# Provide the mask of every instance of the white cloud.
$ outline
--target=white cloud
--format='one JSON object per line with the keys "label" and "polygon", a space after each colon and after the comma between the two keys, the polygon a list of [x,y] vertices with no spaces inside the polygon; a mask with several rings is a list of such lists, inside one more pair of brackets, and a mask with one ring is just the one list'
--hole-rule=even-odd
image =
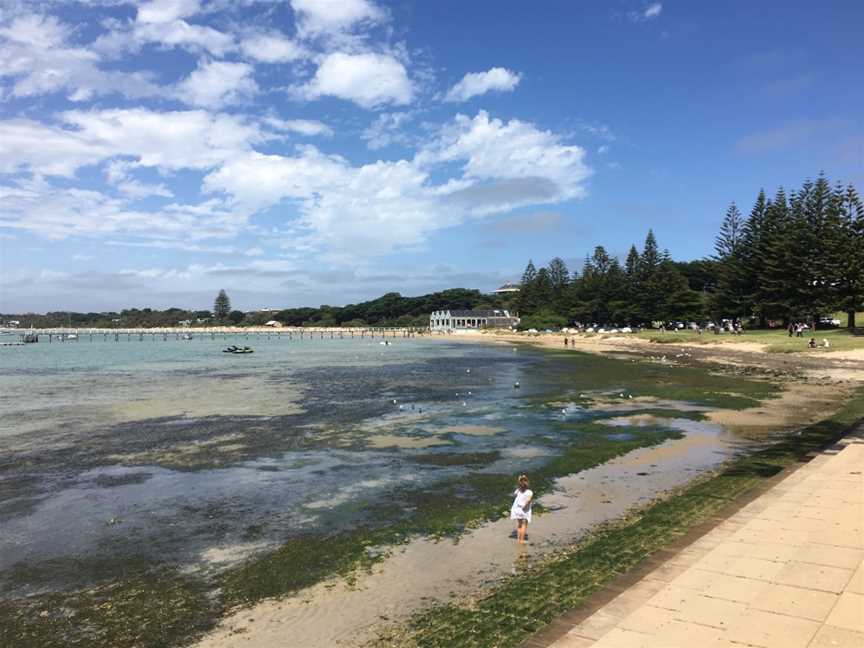
{"label": "white cloud", "polygon": [[368,0],[290,0],[296,16],[298,31],[302,36],[307,37],[330,34],[346,31],[359,24],[379,23],[386,18],[384,11]]}
{"label": "white cloud", "polygon": [[[556,135],[515,119],[505,123],[481,112],[473,119],[461,115],[434,137],[413,160],[383,161],[356,167],[340,156],[325,155],[313,146],[300,146],[295,156],[269,155],[253,152],[232,158],[204,178],[204,191],[228,194],[231,204],[243,212],[253,212],[279,205],[287,228],[282,234],[293,248],[325,252],[329,258],[347,262],[358,257],[384,254],[394,249],[420,245],[434,231],[457,224],[473,216],[481,216],[531,204],[554,203],[582,196],[590,171],[584,163],[584,149],[561,143]],[[437,185],[431,178],[441,169],[452,169],[451,162],[462,162],[462,172]]]}
{"label": "white cloud", "polygon": [[129,45],[133,46],[153,42],[169,47],[186,47],[196,51],[201,50],[206,51],[216,56],[221,56],[234,48],[234,38],[230,35],[207,26],[191,24],[183,20],[176,20],[168,23],[136,23],[130,36]]}
{"label": "white cloud", "polygon": [[315,120],[300,119],[284,120],[274,116],[271,116],[264,119],[264,123],[276,130],[281,131],[292,132],[307,136],[320,136],[329,137],[333,135],[332,129],[321,121]]}
{"label": "white cloud", "polygon": [[161,90],[150,73],[107,71],[100,69],[100,57],[94,50],[69,45],[70,29],[54,17],[27,14],[18,16],[8,24],[0,28],[0,77],[13,78],[12,95],[19,97],[35,96],[64,91],[72,101],[84,101],[95,95],[120,93],[130,97],[157,96]]}
{"label": "white cloud", "polygon": [[662,3],[658,2],[650,4],[642,10],[627,12],[627,18],[633,22],[645,22],[656,18],[661,14],[663,7]]}
{"label": "white cloud", "polygon": [[125,200],[113,198],[97,191],[74,188],[58,188],[39,181],[0,186],[0,201],[5,205],[0,215],[0,227],[26,230],[52,240],[57,240],[73,236],[103,236],[121,233],[127,235],[146,237],[168,236],[191,239],[235,235],[245,219],[223,208],[218,201],[210,201],[203,210],[200,206],[173,205],[161,211],[137,211],[129,208]]}
{"label": "white cloud", "polygon": [[222,114],[211,114],[200,110],[159,112],[139,108],[66,112],[61,115],[65,128],[24,119],[0,121],[0,172],[30,171],[39,174],[69,176],[82,166],[99,163],[109,158],[124,156],[134,158],[136,164],[168,171],[180,169],[208,169],[235,155],[250,149],[252,144],[266,139],[259,128],[239,117]]}
{"label": "white cloud", "polygon": [[662,3],[653,3],[647,7],[643,14],[646,19],[650,19],[659,16],[662,11]]}
{"label": "white cloud", "polygon": [[322,96],[332,96],[351,101],[365,108],[373,108],[386,104],[404,105],[412,101],[414,91],[404,66],[395,58],[389,55],[372,53],[351,54],[336,52],[326,56],[321,63],[313,79],[306,85],[299,89],[299,94],[308,99],[316,99]]}
{"label": "white cloud", "polygon": [[402,126],[412,118],[412,112],[394,112],[392,113],[381,113],[361,134],[361,138],[365,140],[369,149],[375,150],[396,144],[410,144],[411,138],[402,130]]}
{"label": "white cloud", "polygon": [[153,23],[160,24],[169,23],[181,18],[187,17],[196,14],[200,9],[200,0],[151,0],[138,7],[137,16],[138,21],[144,23]]}
{"label": "white cloud", "polygon": [[468,73],[446,93],[445,101],[452,102],[460,102],[491,91],[506,92],[512,91],[517,86],[521,79],[520,75],[505,68],[495,67],[484,72]]}
{"label": "white cloud", "polygon": [[131,176],[134,170],[132,162],[121,160],[111,160],[105,169],[108,182],[115,186],[120,192],[131,198],[141,198],[153,196],[169,198],[173,197],[173,193],[163,184],[144,183]]}
{"label": "white cloud", "polygon": [[263,63],[285,63],[303,58],[308,55],[305,49],[292,40],[277,32],[263,32],[246,36],[240,43],[240,47],[245,56]]}
{"label": "white cloud", "polygon": [[584,192],[583,183],[591,173],[584,162],[585,152],[580,146],[562,144],[555,134],[537,129],[533,124],[514,119],[506,123],[498,119],[491,119],[486,111],[479,111],[473,119],[464,115],[457,115],[452,125],[445,127],[437,140],[423,150],[417,157],[422,164],[464,160],[464,177],[480,180],[542,178],[555,184],[557,200],[582,196]]}
{"label": "white cloud", "polygon": [[223,105],[236,102],[257,93],[258,87],[253,77],[255,69],[249,64],[220,61],[202,62],[177,88],[177,97],[188,104],[211,108],[217,108]]}

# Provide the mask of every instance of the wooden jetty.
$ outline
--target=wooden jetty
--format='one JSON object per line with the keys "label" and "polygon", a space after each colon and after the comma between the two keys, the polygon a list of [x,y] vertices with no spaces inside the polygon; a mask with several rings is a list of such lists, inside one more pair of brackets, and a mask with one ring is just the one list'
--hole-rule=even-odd
{"label": "wooden jetty", "polygon": [[64,328],[29,329],[25,331],[10,329],[0,329],[20,335],[20,344],[33,342],[62,343],[102,341],[152,341],[186,340],[190,342],[205,340],[224,340],[242,338],[256,340],[260,342],[286,340],[377,338],[410,338],[431,334],[429,327],[354,327],[350,328],[328,327],[213,327],[199,328],[169,327],[165,328]]}

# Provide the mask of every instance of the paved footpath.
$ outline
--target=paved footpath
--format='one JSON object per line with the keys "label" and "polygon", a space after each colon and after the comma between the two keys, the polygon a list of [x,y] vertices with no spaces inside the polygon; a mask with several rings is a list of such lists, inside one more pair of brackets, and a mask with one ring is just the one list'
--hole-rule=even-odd
{"label": "paved footpath", "polygon": [[860,428],[858,435],[848,437],[796,471],[574,627],[552,644],[552,648],[740,648],[751,646],[764,648],[864,648],[864,437]]}

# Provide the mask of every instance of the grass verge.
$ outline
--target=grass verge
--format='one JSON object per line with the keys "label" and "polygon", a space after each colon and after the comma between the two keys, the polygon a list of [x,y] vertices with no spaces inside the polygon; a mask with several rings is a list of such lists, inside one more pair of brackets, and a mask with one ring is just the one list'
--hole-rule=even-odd
{"label": "grass verge", "polygon": [[[746,330],[740,335],[721,334],[717,335],[707,332],[700,335],[690,330],[661,332],[652,330],[636,333],[637,337],[659,344],[722,344],[753,343],[766,345],[766,351],[773,353],[801,353],[830,355],[831,351],[843,351],[864,349],[864,336],[857,336],[845,328],[820,330],[805,333],[804,337],[790,337],[785,330]],[[830,347],[811,349],[807,347],[810,337],[815,337],[820,345],[825,338],[829,341]]]}
{"label": "grass verge", "polygon": [[412,646],[420,648],[472,648],[517,646],[528,637],[551,622],[555,617],[577,606],[598,589],[720,511],[733,501],[783,469],[800,461],[804,456],[838,439],[850,426],[864,418],[864,389],[860,389],[833,417],[805,428],[799,435],[788,437],[770,447],[731,462],[714,475],[682,489],[679,493],[594,533],[580,544],[505,582],[484,597],[466,604],[442,604],[415,615],[408,624],[380,637],[376,646]]}

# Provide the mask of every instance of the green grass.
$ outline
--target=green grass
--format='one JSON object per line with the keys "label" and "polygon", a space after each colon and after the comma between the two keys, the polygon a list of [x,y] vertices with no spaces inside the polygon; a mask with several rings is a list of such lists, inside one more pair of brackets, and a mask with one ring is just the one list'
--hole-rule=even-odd
{"label": "green grass", "polygon": [[[636,334],[637,337],[657,343],[733,344],[745,342],[766,345],[769,352],[798,352],[812,354],[829,354],[833,351],[864,349],[864,336],[855,336],[843,328],[818,330],[801,338],[789,337],[785,330],[746,330],[740,335],[723,334],[718,336],[707,331],[701,335],[689,330],[660,332],[655,330],[645,331]],[[824,338],[829,340],[830,348],[809,349],[807,345],[810,337],[815,337],[820,344]]]}
{"label": "green grass", "polygon": [[520,575],[510,578],[486,596],[469,604],[443,604],[414,615],[407,626],[394,629],[380,638],[379,646],[414,646],[422,648],[471,648],[516,646],[561,614],[577,606],[605,584],[634,567],[658,550],[679,538],[690,529],[714,516],[736,499],[785,468],[798,462],[806,455],[837,439],[854,423],[864,418],[864,390],[859,390],[855,397],[833,416],[765,449],[731,462],[722,470],[683,489],[677,494],[597,531],[579,545],[561,553]]}

